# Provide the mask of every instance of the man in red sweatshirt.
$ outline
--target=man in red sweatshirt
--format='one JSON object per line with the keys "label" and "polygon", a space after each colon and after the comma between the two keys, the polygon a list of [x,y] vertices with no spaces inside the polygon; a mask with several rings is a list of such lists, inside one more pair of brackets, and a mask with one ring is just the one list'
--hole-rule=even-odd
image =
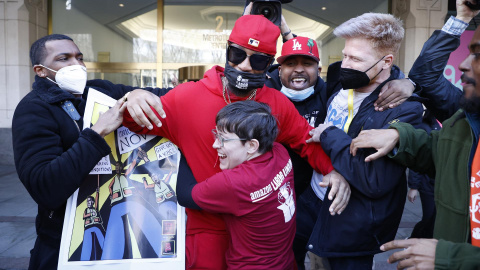
{"label": "man in red sweatshirt", "polygon": [[[343,177],[334,171],[330,161],[319,144],[307,144],[306,140],[310,138],[309,132],[312,128],[298,112],[290,101],[281,92],[265,86],[266,72],[276,53],[276,45],[280,32],[278,27],[261,15],[247,15],[239,18],[236,22],[228,41],[227,62],[224,68],[216,66],[206,72],[202,81],[181,84],[160,99],[156,97],[146,101],[138,99],[135,92],[129,95],[127,104],[141,104],[143,111],[130,111],[124,115],[124,125],[136,133],[147,133],[166,137],[178,146],[186,158],[197,181],[201,182],[221,171],[217,161],[228,157],[220,156],[211,146],[215,142],[210,130],[215,129],[215,117],[219,110],[230,103],[242,100],[253,100],[266,103],[271,107],[272,113],[278,120],[279,133],[276,141],[286,145],[308,160],[312,167],[327,177],[323,184],[332,186],[329,199],[336,197],[330,210],[332,214],[340,212],[346,207],[350,194],[350,187]],[[186,244],[187,269],[226,269],[225,256],[229,243],[224,222],[220,215],[192,209],[186,209],[188,214]],[[156,125],[152,126],[145,116],[144,111]],[[158,120],[159,115],[163,116],[162,123]],[[155,110],[152,114],[150,104]]]}

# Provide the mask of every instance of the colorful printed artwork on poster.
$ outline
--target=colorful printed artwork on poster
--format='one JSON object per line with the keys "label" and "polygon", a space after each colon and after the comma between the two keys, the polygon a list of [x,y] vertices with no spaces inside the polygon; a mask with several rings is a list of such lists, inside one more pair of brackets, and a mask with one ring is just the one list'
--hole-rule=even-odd
{"label": "colorful printed artwork on poster", "polygon": [[[181,208],[178,204],[175,190],[178,172],[178,166],[180,158],[180,152],[168,139],[160,137],[134,134],[123,126],[104,138],[111,148],[111,153],[97,164],[75,195],[71,208],[75,215],[71,219],[73,223],[69,232],[68,253],[68,262],[93,261],[157,258],[178,258],[177,250],[175,245],[179,240],[177,235],[179,220],[178,215]],[[93,108],[90,122],[84,126],[90,127],[96,123],[101,112],[108,110],[109,106],[95,102]]]}

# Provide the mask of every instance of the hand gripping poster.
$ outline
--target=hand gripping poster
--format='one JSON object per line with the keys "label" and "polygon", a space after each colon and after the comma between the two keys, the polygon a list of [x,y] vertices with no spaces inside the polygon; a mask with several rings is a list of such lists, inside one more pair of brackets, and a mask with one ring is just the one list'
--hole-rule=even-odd
{"label": "hand gripping poster", "polygon": [[[177,204],[176,185],[180,153],[175,145],[165,138],[155,136],[134,134],[122,126],[105,137],[106,142],[110,145],[111,153],[100,161],[90,173],[84,183],[68,200],[62,236],[58,269],[113,269],[117,270],[128,269],[185,269],[185,209]],[[84,129],[93,126],[98,119],[100,114],[106,111],[115,104],[115,100],[95,90],[90,89],[86,105],[84,120]]]}

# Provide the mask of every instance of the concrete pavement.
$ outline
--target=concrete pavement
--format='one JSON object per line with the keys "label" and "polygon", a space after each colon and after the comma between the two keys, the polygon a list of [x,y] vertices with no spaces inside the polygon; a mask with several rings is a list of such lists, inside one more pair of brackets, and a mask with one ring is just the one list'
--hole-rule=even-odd
{"label": "concrete pavement", "polygon": [[36,234],[34,225],[37,212],[37,207],[35,203],[31,198],[19,180],[16,173],[14,166],[0,166],[0,259],[0,269],[27,269],[30,255],[30,250],[34,245]]}
{"label": "concrete pavement", "polygon": [[[14,166],[10,166],[0,165],[0,266],[0,270],[5,269],[16,269],[20,270],[27,269],[30,255],[30,250],[34,244],[36,236],[34,225],[37,211],[37,207],[19,180],[15,170]],[[396,239],[404,239],[409,236],[414,226],[421,218],[422,208],[418,198],[414,204],[407,201],[405,207],[400,227],[397,233]],[[383,270],[396,269],[394,265],[389,265],[386,261],[388,257],[392,252],[377,254],[374,259],[375,263],[374,269],[379,270]],[[306,264],[310,267],[308,260]]]}

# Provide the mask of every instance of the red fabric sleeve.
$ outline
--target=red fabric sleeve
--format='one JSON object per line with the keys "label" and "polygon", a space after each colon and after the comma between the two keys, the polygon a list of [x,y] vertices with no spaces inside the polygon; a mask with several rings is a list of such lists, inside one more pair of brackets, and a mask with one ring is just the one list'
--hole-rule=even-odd
{"label": "red fabric sleeve", "polygon": [[238,206],[238,199],[229,179],[224,172],[220,172],[202,182],[198,183],[192,190],[192,197],[196,204],[204,210],[216,213],[228,213],[236,215],[236,210]]}
{"label": "red fabric sleeve", "polygon": [[277,141],[288,146],[302,157],[306,159],[311,166],[318,172],[324,175],[328,174],[334,169],[330,159],[326,154],[320,144],[321,143],[311,143],[307,144],[306,140],[310,138],[309,131],[313,129],[308,123],[298,112],[292,103],[286,98],[277,101],[281,111],[273,112],[279,121],[279,126],[280,130]]}
{"label": "red fabric sleeve", "polygon": [[164,96],[160,97],[160,101],[167,116],[166,118],[161,118],[156,110],[152,106],[151,108],[155,114],[160,120],[162,122],[162,126],[158,127],[154,124],[152,124],[153,128],[154,129],[150,130],[146,127],[142,127],[137,124],[133,119],[131,115],[127,109],[124,113],[122,125],[126,127],[133,132],[139,134],[144,134],[155,135],[165,137],[172,141],[175,144],[177,144],[175,135],[173,132],[175,127],[174,123],[177,123],[176,116],[177,118],[176,112],[172,110],[175,106],[176,100],[176,92],[179,91],[175,88],[170,91]]}

